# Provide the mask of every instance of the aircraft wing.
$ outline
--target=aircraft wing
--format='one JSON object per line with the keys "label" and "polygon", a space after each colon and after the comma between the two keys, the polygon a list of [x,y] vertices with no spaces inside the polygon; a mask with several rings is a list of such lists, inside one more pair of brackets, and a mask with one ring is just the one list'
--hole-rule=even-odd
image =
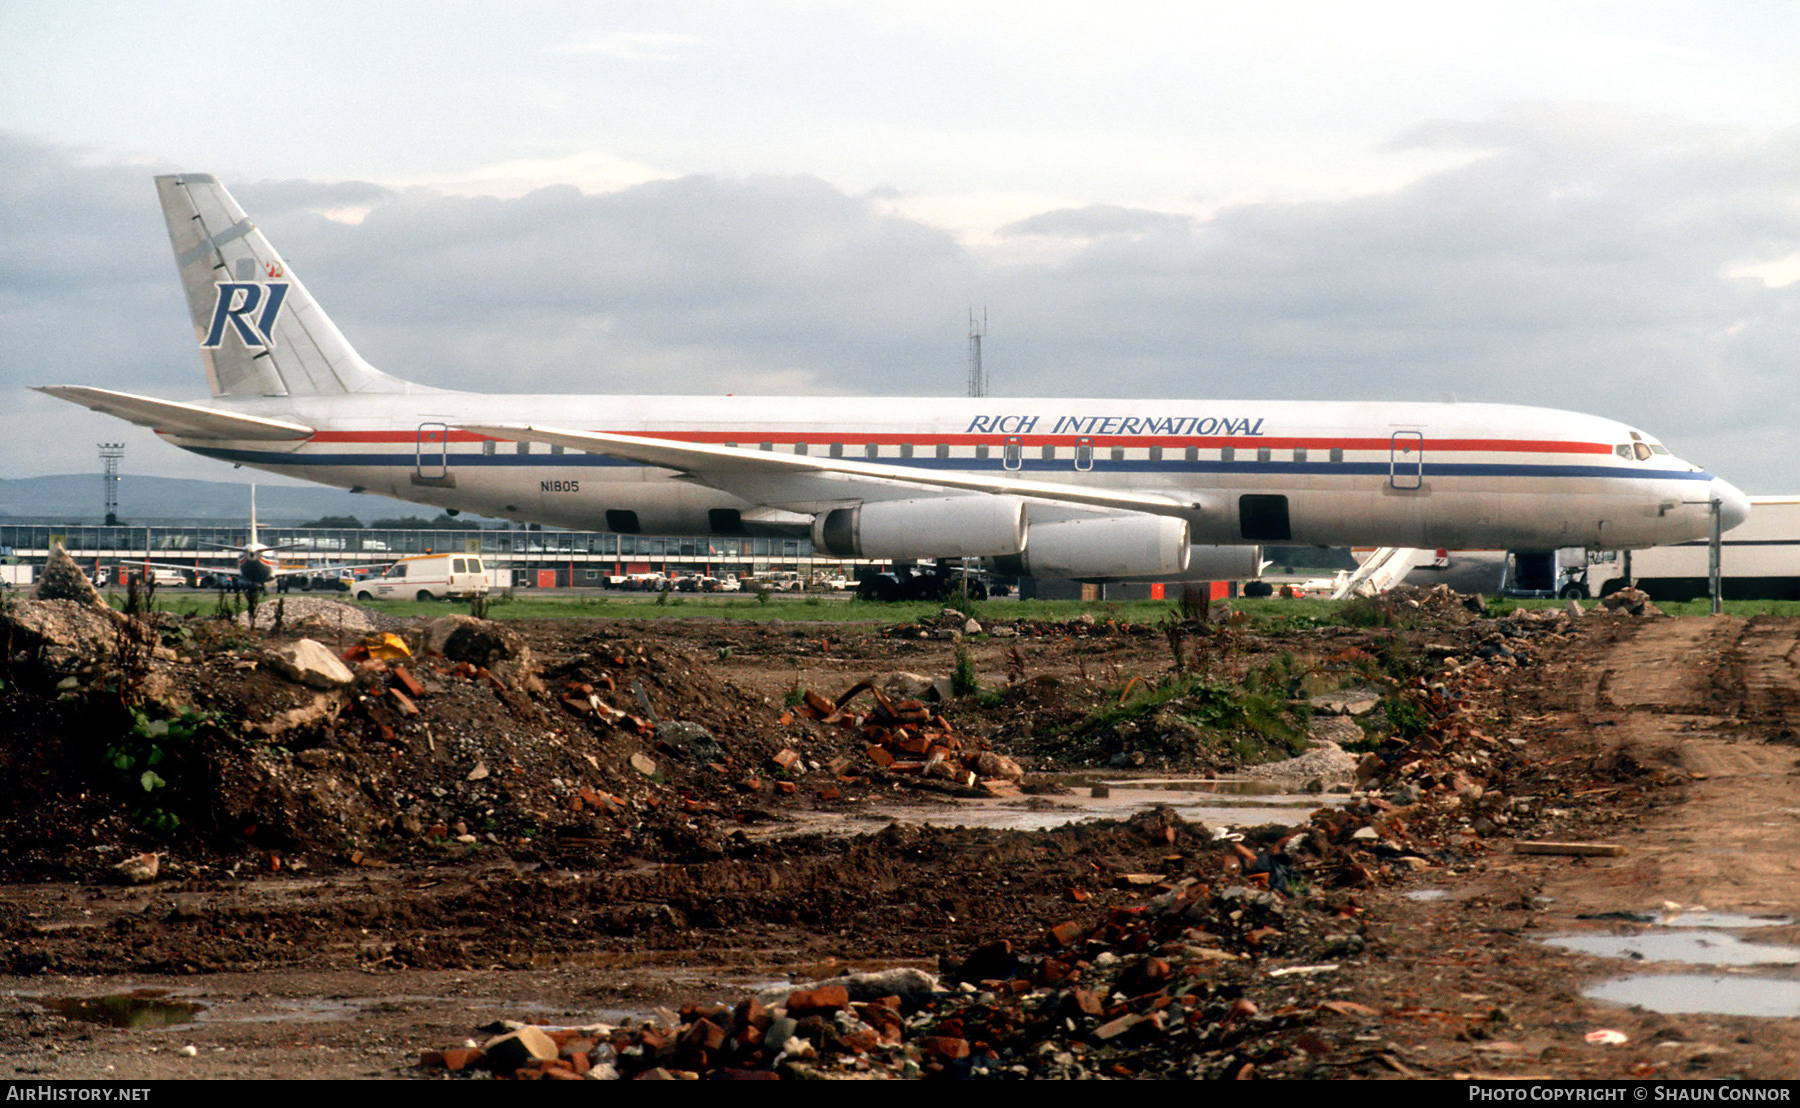
{"label": "aircraft wing", "polygon": [[314,428],[302,424],[218,410],[196,405],[83,386],[40,386],[36,390],[136,424],[190,439],[271,440],[306,439],[314,434]]}
{"label": "aircraft wing", "polygon": [[[180,571],[188,573],[203,572],[211,572],[205,567],[198,567],[193,564],[172,563],[134,558],[121,558],[112,564],[128,569],[134,569],[142,567]],[[235,573],[235,567],[231,570]]]}
{"label": "aircraft wing", "polygon": [[394,564],[394,558],[385,561],[316,567],[298,567],[277,569],[272,573],[273,577],[347,573],[357,570],[369,570],[385,568]]}
{"label": "aircraft wing", "polygon": [[[119,557],[114,564],[127,568],[145,567],[183,571],[191,573],[238,573],[236,564],[213,566],[168,562],[129,557]],[[340,571],[381,568],[393,564],[393,558],[384,561],[319,567],[304,567],[284,568],[273,571],[275,576],[328,573]]]}
{"label": "aircraft wing", "polygon": [[[1108,510],[1192,518],[1219,510],[1222,505],[1191,492],[1172,496],[996,475],[918,470],[908,466],[693,443],[653,437],[530,426],[469,425],[459,429],[504,440],[549,443],[680,471],[703,484],[740,494],[749,479],[755,479],[761,495],[751,498],[781,503],[767,494],[781,487],[782,479],[825,478],[848,484],[898,485],[1022,497]],[[816,496],[797,492],[792,501],[815,500]]]}

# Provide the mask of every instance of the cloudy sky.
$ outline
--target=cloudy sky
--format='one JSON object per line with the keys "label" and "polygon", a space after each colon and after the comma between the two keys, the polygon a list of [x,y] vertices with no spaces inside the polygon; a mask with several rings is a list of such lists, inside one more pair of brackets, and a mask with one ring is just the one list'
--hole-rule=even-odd
{"label": "cloudy sky", "polygon": [[988,312],[986,360],[995,395],[1439,399],[1541,404],[1612,415],[1658,434],[1677,452],[1757,492],[1800,492],[1792,456],[1800,409],[1800,3],[1763,2],[1262,3],[703,2],[605,3],[81,3],[4,0],[0,19],[0,475],[94,472],[99,439],[127,441],[126,472],[223,478],[232,472],[25,387],[72,382],[192,400],[205,389],[150,178],[176,169],[218,173],[365,356],[387,371],[440,386],[501,391],[962,394],[970,307]]}

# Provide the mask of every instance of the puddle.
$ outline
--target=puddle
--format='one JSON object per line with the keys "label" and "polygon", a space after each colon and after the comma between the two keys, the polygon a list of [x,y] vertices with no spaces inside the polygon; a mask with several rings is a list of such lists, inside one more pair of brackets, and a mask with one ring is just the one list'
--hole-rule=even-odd
{"label": "puddle", "polygon": [[1426,902],[1439,900],[1447,898],[1449,894],[1446,890],[1432,889],[1408,891],[1404,894],[1407,899],[1420,902]]}
{"label": "puddle", "polygon": [[1758,965],[1800,965],[1800,948],[1746,942],[1727,932],[1711,929],[1659,929],[1632,935],[1561,935],[1544,938],[1547,944],[1598,956],[1660,962],[1677,962],[1694,965],[1743,966]]}
{"label": "puddle", "polygon": [[1591,999],[1641,1007],[1664,1014],[1699,1013],[1779,1018],[1800,1016],[1800,981],[1743,976],[1691,974],[1650,975],[1646,974],[1606,982],[1583,989],[1583,995]]}
{"label": "puddle", "polygon": [[1038,779],[1054,782],[1084,793],[1094,787],[1172,791],[1222,795],[1273,796],[1282,794],[1280,788],[1271,782],[1251,780],[1184,777],[1111,777],[1088,774],[1049,774]]}
{"label": "puddle", "polygon": [[[1545,937],[1546,944],[1597,956],[1703,966],[1740,967],[1788,967],[1800,965],[1800,947],[1746,941],[1733,932],[1794,923],[1793,919],[1701,910],[1609,914],[1605,917],[1645,925],[1631,934],[1567,934]],[[1730,972],[1718,974],[1689,973],[1645,974],[1610,980],[1584,988],[1584,997],[1635,1006],[1666,1014],[1699,1013],[1761,1017],[1800,1017],[1800,979]]]}
{"label": "puddle", "polygon": [[1703,910],[1662,917],[1657,922],[1663,926],[1741,929],[1770,926],[1784,926],[1794,923],[1792,918],[1772,917],[1758,917],[1732,913],[1712,912]]}
{"label": "puddle", "polygon": [[[1150,777],[1132,778],[1085,775],[1053,778],[1073,790],[1065,795],[999,799],[965,799],[934,808],[873,808],[864,812],[813,813],[793,823],[769,825],[747,832],[757,838],[816,832],[861,833],[896,822],[933,826],[1039,831],[1088,820],[1123,820],[1157,807],[1170,809],[1185,820],[1215,828],[1252,826],[1265,823],[1299,824],[1316,808],[1342,802],[1345,797],[1282,793],[1266,782],[1192,777]],[[1104,786],[1105,796],[1091,795],[1095,786]]]}
{"label": "puddle", "polygon": [[163,1028],[192,1022],[207,1006],[193,1002],[170,999],[167,990],[138,990],[133,992],[100,997],[40,998],[36,1002],[65,1018],[114,1028],[139,1030]]}

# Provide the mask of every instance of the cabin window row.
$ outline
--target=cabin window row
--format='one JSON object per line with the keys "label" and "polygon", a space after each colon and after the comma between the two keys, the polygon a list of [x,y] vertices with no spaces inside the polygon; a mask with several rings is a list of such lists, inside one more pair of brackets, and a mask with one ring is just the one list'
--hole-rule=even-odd
{"label": "cabin window row", "polygon": [[[1016,466],[1032,454],[1042,461],[1070,460],[1082,469],[1101,456],[1116,462],[1143,460],[1154,462],[1179,459],[1189,462],[1202,461],[1202,448],[1189,446],[1177,452],[1160,446],[1140,447],[1111,446],[1101,451],[1088,443],[1066,448],[1048,444],[1031,450],[1014,442],[1002,445],[998,455],[1008,466]],[[798,442],[782,445],[784,452],[789,449],[796,455],[810,456],[818,446],[827,458],[861,457],[869,460],[921,458],[991,460],[996,454],[991,445],[955,446],[939,443],[925,451],[917,451],[914,444],[883,445],[870,443],[859,446],[840,443],[816,444]],[[1257,462],[1288,461],[1305,464],[1314,456],[1306,447],[1277,450],[1267,447],[1255,448],[1254,457]],[[1217,450],[1217,460],[1228,463],[1238,460],[1239,449],[1228,446]],[[521,456],[544,452],[529,442],[518,442],[513,449]],[[1331,447],[1325,458],[1335,464],[1345,460],[1342,447]],[[482,454],[492,456],[499,452],[497,442],[489,440],[482,443]],[[760,442],[756,449],[773,452],[777,446],[775,442]],[[552,444],[547,452],[553,456],[567,452],[563,446]],[[739,442],[724,442],[724,447],[739,447]]]}

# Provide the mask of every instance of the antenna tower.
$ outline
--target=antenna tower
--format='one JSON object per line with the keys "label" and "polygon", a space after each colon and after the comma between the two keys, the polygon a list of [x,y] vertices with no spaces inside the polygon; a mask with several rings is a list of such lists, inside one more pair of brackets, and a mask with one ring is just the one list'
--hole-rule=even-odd
{"label": "antenna tower", "polygon": [[970,310],[968,396],[974,398],[987,397],[987,381],[982,364],[981,348],[987,322],[985,306],[978,322],[971,306]]}
{"label": "antenna tower", "polygon": [[119,463],[124,455],[125,443],[98,443],[99,455],[103,463],[103,478],[105,509],[105,526],[117,526],[119,522],[117,514],[118,506]]}

